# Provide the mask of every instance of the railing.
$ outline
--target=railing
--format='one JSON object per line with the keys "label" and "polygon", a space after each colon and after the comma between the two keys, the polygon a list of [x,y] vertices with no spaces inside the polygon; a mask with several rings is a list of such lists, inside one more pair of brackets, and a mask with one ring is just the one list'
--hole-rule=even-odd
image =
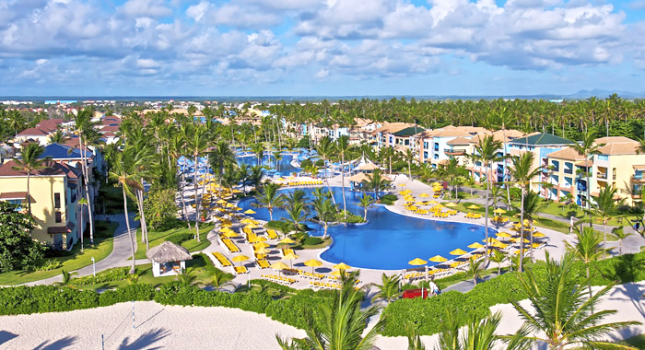
{"label": "railing", "polygon": [[572,171],[574,170],[565,168],[564,173],[567,174],[571,174],[574,172]]}
{"label": "railing", "polygon": [[596,175],[597,178],[600,179],[607,179],[607,175],[606,173],[602,173],[598,172]]}

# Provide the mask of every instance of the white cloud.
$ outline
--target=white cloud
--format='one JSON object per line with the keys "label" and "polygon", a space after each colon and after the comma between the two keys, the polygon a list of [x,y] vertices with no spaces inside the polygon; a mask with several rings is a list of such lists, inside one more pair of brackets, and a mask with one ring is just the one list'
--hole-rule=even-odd
{"label": "white cloud", "polygon": [[127,16],[132,17],[159,17],[168,16],[172,14],[172,10],[166,6],[163,0],[130,0],[121,7],[122,12]]}
{"label": "white cloud", "polygon": [[196,22],[199,22],[204,16],[207,12],[210,6],[210,3],[206,1],[203,1],[199,3],[200,4],[190,6],[187,10],[186,13],[189,17],[193,18]]}

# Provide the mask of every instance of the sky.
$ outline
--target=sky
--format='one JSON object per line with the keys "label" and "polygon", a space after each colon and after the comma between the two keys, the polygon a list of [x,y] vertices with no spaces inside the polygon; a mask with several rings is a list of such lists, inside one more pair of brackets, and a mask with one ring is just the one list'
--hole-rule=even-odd
{"label": "sky", "polygon": [[600,89],[611,91],[645,92],[645,0],[228,0],[0,0],[0,96],[283,96],[484,95],[489,96],[551,94],[567,95],[582,90]]}

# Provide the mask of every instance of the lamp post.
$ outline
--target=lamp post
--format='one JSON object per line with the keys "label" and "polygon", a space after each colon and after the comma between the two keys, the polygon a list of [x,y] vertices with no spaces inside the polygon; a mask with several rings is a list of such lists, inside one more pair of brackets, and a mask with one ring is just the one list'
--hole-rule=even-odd
{"label": "lamp post", "polygon": [[96,258],[92,257],[91,258],[93,269],[93,275],[95,278],[96,274],[95,259]]}

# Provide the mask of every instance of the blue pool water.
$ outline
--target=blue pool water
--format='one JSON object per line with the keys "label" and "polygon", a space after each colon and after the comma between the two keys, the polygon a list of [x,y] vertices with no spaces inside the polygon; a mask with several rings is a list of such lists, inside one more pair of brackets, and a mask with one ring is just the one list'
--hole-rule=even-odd
{"label": "blue pool water", "polygon": [[[302,170],[300,168],[294,167],[291,164],[293,157],[292,155],[283,155],[281,160],[278,162],[279,166],[276,170],[275,163],[273,155],[264,155],[262,159],[261,165],[265,165],[280,172],[283,176],[289,176],[293,173],[298,173]],[[248,156],[240,156],[236,157],[239,164],[247,164],[251,166],[257,165],[257,157],[254,155],[250,155]]]}
{"label": "blue pool water", "polygon": [[[418,258],[426,259],[439,254],[450,259],[449,252],[457,248],[469,251],[467,246],[477,241],[482,242],[485,235],[483,227],[465,223],[453,223],[413,218],[393,213],[382,206],[375,206],[368,210],[367,218],[369,222],[363,225],[341,225],[329,227],[328,233],[334,238],[333,245],[320,256],[325,260],[334,263],[344,262],[353,267],[374,269],[395,270],[410,268],[408,261]],[[346,190],[346,195],[348,210],[358,215],[363,215],[363,209],[358,206],[358,201],[363,194]],[[239,206],[245,210],[251,208],[258,213],[254,217],[264,220],[269,220],[269,214],[266,209],[253,207],[254,198],[242,200]],[[312,228],[311,235],[323,236],[323,228],[309,221],[307,225]],[[340,188],[331,188],[337,203],[342,210],[342,196]],[[283,210],[273,210],[274,221],[286,216]],[[309,198],[313,189],[305,189]],[[282,193],[289,193],[294,189],[285,189]],[[491,229],[488,234],[494,234]]]}

